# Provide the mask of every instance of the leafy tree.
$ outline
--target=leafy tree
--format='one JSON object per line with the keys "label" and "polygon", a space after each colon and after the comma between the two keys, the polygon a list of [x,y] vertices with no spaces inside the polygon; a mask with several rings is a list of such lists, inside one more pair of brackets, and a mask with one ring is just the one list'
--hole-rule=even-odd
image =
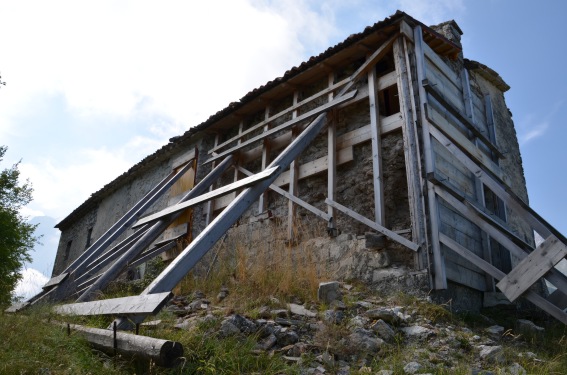
{"label": "leafy tree", "polygon": [[[32,200],[32,188],[28,180],[23,185],[18,181],[20,174],[17,163],[11,167],[0,171],[0,306],[5,306],[11,303],[12,297],[12,292],[21,276],[19,272],[25,261],[31,261],[29,252],[38,240],[34,235],[36,226],[29,223],[20,213],[20,209]],[[2,161],[7,149],[7,146],[0,146],[0,162]]]}

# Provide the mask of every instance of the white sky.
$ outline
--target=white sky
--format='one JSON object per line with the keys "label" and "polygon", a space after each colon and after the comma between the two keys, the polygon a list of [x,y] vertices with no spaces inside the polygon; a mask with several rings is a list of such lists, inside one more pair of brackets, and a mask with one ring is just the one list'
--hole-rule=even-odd
{"label": "white sky", "polygon": [[[567,234],[567,204],[563,194],[567,178],[567,156],[562,151],[567,135],[564,123],[567,113],[567,81],[563,63],[565,59],[563,16],[567,13],[567,2],[552,0],[544,2],[501,0],[447,0],[428,2],[420,0],[283,1],[251,0],[203,1],[0,1],[0,75],[7,84],[0,89],[0,143],[9,146],[3,167],[22,159],[20,166],[23,176],[30,179],[35,188],[34,201],[25,212],[31,216],[48,216],[59,221],[97,190],[175,136],[196,125],[256,87],[283,74],[288,69],[400,9],[429,25],[455,18],[464,32],[463,40],[465,56],[486,64],[497,71],[512,88],[506,96],[517,126],[532,206],[561,231]],[[50,265],[32,265],[44,272]]]}

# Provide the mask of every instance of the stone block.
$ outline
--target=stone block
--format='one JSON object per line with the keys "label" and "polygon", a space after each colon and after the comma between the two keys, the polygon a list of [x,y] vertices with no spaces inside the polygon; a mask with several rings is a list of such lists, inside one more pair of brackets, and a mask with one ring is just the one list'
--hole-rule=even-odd
{"label": "stone block", "polygon": [[366,232],[365,235],[365,246],[367,249],[374,250],[381,250],[385,248],[387,244],[387,242],[386,237],[382,234],[378,234],[370,232]]}
{"label": "stone block", "polygon": [[334,301],[341,299],[340,285],[338,281],[332,281],[330,282],[323,282],[319,284],[318,292],[317,297],[318,295],[318,300],[324,303],[329,304]]}

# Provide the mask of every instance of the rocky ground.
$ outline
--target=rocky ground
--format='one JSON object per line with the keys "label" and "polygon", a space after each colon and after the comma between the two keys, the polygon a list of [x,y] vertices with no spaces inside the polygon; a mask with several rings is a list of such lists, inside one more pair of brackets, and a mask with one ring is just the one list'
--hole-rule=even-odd
{"label": "rocky ground", "polygon": [[[529,369],[545,365],[545,361],[532,352],[527,342],[544,334],[544,329],[527,320],[517,319],[513,328],[500,326],[482,314],[475,317],[481,324],[468,325],[442,307],[431,303],[427,297],[419,298],[399,295],[383,299],[345,283],[332,282],[321,284],[317,301],[309,302],[297,300],[287,303],[272,296],[267,304],[248,311],[235,311],[221,303],[229,294],[229,289],[223,288],[217,296],[207,296],[198,291],[189,296],[176,296],[165,309],[176,317],[175,324],[176,329],[189,331],[205,327],[220,340],[229,337],[254,337],[258,342],[253,352],[282,356],[285,360],[297,365],[301,374],[350,374],[354,373],[393,374],[454,374],[527,374]],[[147,326],[163,324],[158,321],[143,323]]]}

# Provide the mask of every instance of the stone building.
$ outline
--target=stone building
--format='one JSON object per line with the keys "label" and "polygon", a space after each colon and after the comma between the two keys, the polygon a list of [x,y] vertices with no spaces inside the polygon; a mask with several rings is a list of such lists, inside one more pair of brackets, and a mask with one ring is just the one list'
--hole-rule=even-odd
{"label": "stone building", "polygon": [[[497,73],[481,63],[465,58],[460,41],[462,32],[454,20],[430,27],[402,12],[396,14],[365,29],[249,93],[153,153],[95,193],[57,225],[62,232],[52,277],[38,300],[47,296],[57,301],[72,296],[80,302],[91,300],[93,293],[124,272],[158,255],[173,261],[141,295],[145,296],[168,292],[199,262],[222,236],[245,235],[251,251],[279,240],[292,247],[302,243],[313,255],[314,265],[323,263],[342,279],[358,278],[370,284],[414,285],[460,301],[462,307],[476,309],[502,291],[511,301],[522,295],[566,323],[562,301],[567,279],[552,267],[565,255],[565,238],[529,208],[519,147],[511,115],[503,96],[509,87]],[[543,275],[559,289],[550,299],[534,291]],[[543,266],[536,272],[525,272],[528,261],[539,266],[550,248],[555,255],[552,266]],[[534,230],[546,240],[536,249]]]}

